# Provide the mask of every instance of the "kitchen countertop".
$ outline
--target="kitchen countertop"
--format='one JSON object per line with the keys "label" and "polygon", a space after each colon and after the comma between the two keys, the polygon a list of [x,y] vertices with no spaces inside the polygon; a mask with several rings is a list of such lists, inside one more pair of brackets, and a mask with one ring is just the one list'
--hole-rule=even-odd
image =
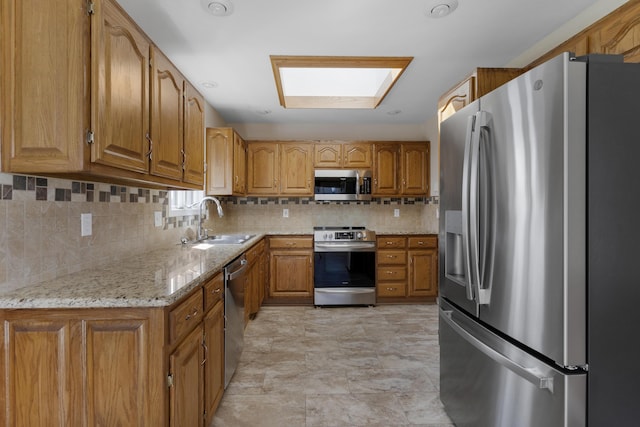
{"label": "kitchen countertop", "polygon": [[161,307],[170,305],[210,278],[236,257],[240,255],[261,239],[265,234],[256,234],[253,238],[242,244],[217,245],[205,250],[195,249],[192,244],[183,245],[177,244],[173,247],[155,250],[100,268],[81,271],[52,280],[7,291],[0,291],[0,309],[51,308]]}
{"label": "kitchen countertop", "polygon": [[[264,237],[267,233],[247,233],[256,235],[243,244],[217,245],[205,250],[196,249],[191,245],[178,245],[152,251],[96,269],[85,270],[51,280],[15,289],[0,291],[0,309],[63,308],[158,307],[171,305],[223,269],[223,267]],[[377,235],[419,235],[432,234],[418,231],[407,231],[388,230],[376,231]],[[290,230],[286,232],[277,232],[272,234],[311,234],[303,231]]]}

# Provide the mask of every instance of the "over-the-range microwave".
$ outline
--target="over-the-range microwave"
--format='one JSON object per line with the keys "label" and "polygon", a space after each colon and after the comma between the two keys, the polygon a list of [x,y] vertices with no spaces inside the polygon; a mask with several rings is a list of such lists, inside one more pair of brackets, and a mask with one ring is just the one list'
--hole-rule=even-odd
{"label": "over-the-range microwave", "polygon": [[346,201],[371,200],[371,170],[337,169],[315,169],[314,196],[314,200],[323,201]]}

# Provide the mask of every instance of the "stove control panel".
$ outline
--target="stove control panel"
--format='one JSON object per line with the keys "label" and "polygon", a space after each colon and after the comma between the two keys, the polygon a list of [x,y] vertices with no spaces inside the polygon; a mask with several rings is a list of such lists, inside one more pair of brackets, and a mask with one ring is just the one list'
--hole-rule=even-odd
{"label": "stove control panel", "polygon": [[375,240],[375,234],[373,231],[362,228],[354,229],[347,227],[337,229],[333,229],[325,227],[319,227],[314,230],[314,240],[324,242],[337,241],[335,242],[356,241],[371,241]]}

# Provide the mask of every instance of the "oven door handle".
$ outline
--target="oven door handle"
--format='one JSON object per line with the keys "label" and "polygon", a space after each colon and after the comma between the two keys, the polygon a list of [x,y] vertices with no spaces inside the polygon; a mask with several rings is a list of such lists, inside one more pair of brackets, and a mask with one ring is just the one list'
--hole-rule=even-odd
{"label": "oven door handle", "polygon": [[349,243],[344,244],[336,243],[315,243],[313,248],[317,251],[356,251],[375,251],[375,242]]}

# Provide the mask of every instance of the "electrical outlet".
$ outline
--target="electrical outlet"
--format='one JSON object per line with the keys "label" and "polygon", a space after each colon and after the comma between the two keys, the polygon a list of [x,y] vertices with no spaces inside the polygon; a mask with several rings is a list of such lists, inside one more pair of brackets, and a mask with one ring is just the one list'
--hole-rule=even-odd
{"label": "electrical outlet", "polygon": [[163,224],[162,211],[154,211],[154,226],[157,227],[161,227]]}
{"label": "electrical outlet", "polygon": [[283,218],[288,218],[289,216],[289,210],[288,208],[284,208],[283,211]]}
{"label": "electrical outlet", "polygon": [[400,209],[396,209],[398,208],[394,209],[394,211],[393,216],[396,217],[400,217]]}
{"label": "electrical outlet", "polygon": [[82,214],[81,215],[81,236],[91,236],[92,234],[92,214],[90,213],[84,213]]}

